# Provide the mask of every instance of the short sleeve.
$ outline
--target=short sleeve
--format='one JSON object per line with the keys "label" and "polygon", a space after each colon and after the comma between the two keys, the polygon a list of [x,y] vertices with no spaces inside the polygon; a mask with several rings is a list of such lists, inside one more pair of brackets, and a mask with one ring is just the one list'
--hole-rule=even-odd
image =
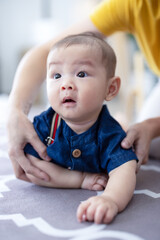
{"label": "short sleeve", "polygon": [[128,149],[122,149],[121,144],[122,140],[126,137],[126,133],[125,132],[120,125],[109,113],[107,109],[108,108],[103,107],[103,110],[101,116],[99,134],[99,138],[98,138],[100,149],[101,155],[100,164],[103,171],[105,172],[107,171],[108,173],[114,169],[127,162],[133,160],[137,160],[138,162],[138,159],[135,153],[132,148]]}
{"label": "short sleeve", "polygon": [[122,31],[131,32],[133,24],[133,19],[132,12],[134,12],[129,10],[132,9],[132,1],[130,0],[103,0],[99,5],[94,8],[90,14],[90,18],[93,23],[98,29],[101,32],[105,35],[108,36],[118,31]]}
{"label": "short sleeve", "polygon": [[[137,160],[138,162],[138,159],[132,148],[128,149],[123,149],[121,146],[121,142],[125,136],[126,135],[120,134],[118,133],[111,137],[111,139],[105,139],[107,140],[103,142],[101,166],[103,170],[107,171],[108,173],[114,169],[129,161],[133,160]],[[109,142],[109,144],[107,148],[106,147],[108,140]]]}

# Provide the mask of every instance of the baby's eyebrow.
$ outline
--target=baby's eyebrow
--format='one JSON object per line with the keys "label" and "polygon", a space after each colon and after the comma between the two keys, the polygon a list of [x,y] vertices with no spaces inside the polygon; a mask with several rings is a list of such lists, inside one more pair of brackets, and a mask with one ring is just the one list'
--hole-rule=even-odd
{"label": "baby's eyebrow", "polygon": [[[79,66],[83,65],[84,66],[89,66],[93,68],[95,67],[95,64],[90,60],[77,60],[73,62],[73,65]],[[48,68],[49,68],[53,65],[60,65],[64,63],[61,61],[52,61],[48,63]]]}
{"label": "baby's eyebrow", "polygon": [[61,65],[63,63],[60,61],[52,61],[48,63],[48,68],[49,68],[53,65]]}
{"label": "baby's eyebrow", "polygon": [[93,67],[94,67],[94,65],[92,61],[90,60],[78,60],[74,62],[74,65],[87,65]]}

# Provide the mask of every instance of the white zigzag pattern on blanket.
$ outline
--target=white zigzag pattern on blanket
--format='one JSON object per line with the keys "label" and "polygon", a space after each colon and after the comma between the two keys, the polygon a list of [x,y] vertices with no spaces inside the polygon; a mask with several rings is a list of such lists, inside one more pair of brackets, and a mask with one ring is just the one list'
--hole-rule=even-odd
{"label": "white zigzag pattern on blanket", "polygon": [[[136,190],[135,189],[134,194],[143,194],[156,199],[156,198],[160,198],[160,193],[156,193],[147,189],[143,189],[141,190]],[[101,195],[103,192],[104,191],[97,191],[97,195]]]}
{"label": "white zigzag pattern on blanket", "polygon": [[140,169],[144,171],[149,171],[152,170],[150,171],[160,172],[160,167],[152,165],[142,165]]}
{"label": "white zigzag pattern on blanket", "polygon": [[0,215],[0,220],[12,220],[18,227],[22,227],[31,225],[33,226],[42,233],[53,237],[65,237],[63,238],[70,237],[75,237],[70,240],[86,240],[97,239],[101,237],[109,237],[114,238],[112,237],[122,240],[129,240],[127,239],[134,240],[145,240],[138,236],[126,232],[116,231],[108,231],[102,230],[107,226],[103,224],[99,225],[93,224],[90,226],[82,229],[70,230],[57,229],[48,224],[46,221],[39,217],[40,218],[27,219],[21,214],[9,214],[7,215]]}
{"label": "white zigzag pattern on blanket", "polygon": [[7,192],[11,190],[9,188],[6,184],[6,182],[8,182],[12,180],[15,180],[16,178],[13,174],[11,175],[3,175],[5,176],[1,175],[0,178],[0,198],[4,197],[2,193],[3,192]]}
{"label": "white zigzag pattern on blanket", "polygon": [[[136,190],[135,189],[134,194],[143,194],[151,197],[157,199],[155,198],[160,198],[160,193],[156,193],[152,191],[147,189],[142,189],[144,190]],[[142,165],[141,168],[141,170],[146,171],[151,171],[160,172],[160,167],[152,165]]]}
{"label": "white zigzag pattern on blanket", "polygon": [[160,198],[160,193],[156,193],[147,189],[143,189],[145,190],[136,190],[135,189],[134,194],[144,194],[153,198]]}
{"label": "white zigzag pattern on blanket", "polygon": [[[6,175],[2,176],[1,174],[0,179],[0,198],[4,197],[2,193],[2,192],[6,192],[10,191],[9,187],[6,184],[6,182],[8,182],[12,180],[14,180],[17,178],[12,174],[10,175]],[[143,194],[149,196],[153,198],[160,198],[160,193],[156,193],[147,189],[143,189],[141,190],[136,190],[135,189],[134,194]],[[101,195],[103,191],[97,191],[97,195]],[[154,167],[155,166],[152,166],[152,170]],[[147,170],[151,170],[149,169],[144,169]]]}

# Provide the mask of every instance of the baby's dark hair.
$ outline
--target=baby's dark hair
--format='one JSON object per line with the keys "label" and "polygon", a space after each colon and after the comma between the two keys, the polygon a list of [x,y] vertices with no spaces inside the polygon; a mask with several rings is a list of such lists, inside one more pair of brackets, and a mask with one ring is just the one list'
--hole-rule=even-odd
{"label": "baby's dark hair", "polygon": [[98,50],[100,49],[102,56],[102,62],[106,68],[107,76],[109,78],[113,77],[115,75],[116,61],[116,56],[111,46],[102,38],[100,34],[93,32],[83,32],[83,33],[72,35],[70,35],[62,39],[54,44],[51,50],[53,50],[58,47],[66,47],[66,48],[73,45],[79,45],[77,44],[84,45],[89,45],[90,47],[94,47],[94,45],[97,49]]}

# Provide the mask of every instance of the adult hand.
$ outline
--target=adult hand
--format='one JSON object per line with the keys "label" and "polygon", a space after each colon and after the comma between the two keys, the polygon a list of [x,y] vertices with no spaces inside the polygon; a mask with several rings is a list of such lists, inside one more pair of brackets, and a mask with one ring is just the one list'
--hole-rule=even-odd
{"label": "adult hand", "polygon": [[37,134],[34,129],[32,124],[24,113],[19,111],[19,110],[14,108],[9,114],[7,126],[8,138],[8,150],[9,156],[13,165],[13,167],[16,177],[23,180],[28,181],[30,180],[26,177],[26,173],[47,181],[49,180],[49,176],[46,173],[32,165],[30,161],[25,155],[23,150],[26,144],[26,143],[30,143],[38,153],[41,158],[48,161],[51,159],[47,156],[46,147],[40,140]]}
{"label": "adult hand", "polygon": [[147,163],[148,159],[149,151],[150,144],[153,136],[151,125],[150,125],[148,120],[135,124],[130,127],[127,132],[127,136],[125,137],[121,143],[121,146],[126,149],[127,149],[133,146],[135,150],[135,152],[139,160],[137,170],[139,169],[141,164],[143,164]]}

